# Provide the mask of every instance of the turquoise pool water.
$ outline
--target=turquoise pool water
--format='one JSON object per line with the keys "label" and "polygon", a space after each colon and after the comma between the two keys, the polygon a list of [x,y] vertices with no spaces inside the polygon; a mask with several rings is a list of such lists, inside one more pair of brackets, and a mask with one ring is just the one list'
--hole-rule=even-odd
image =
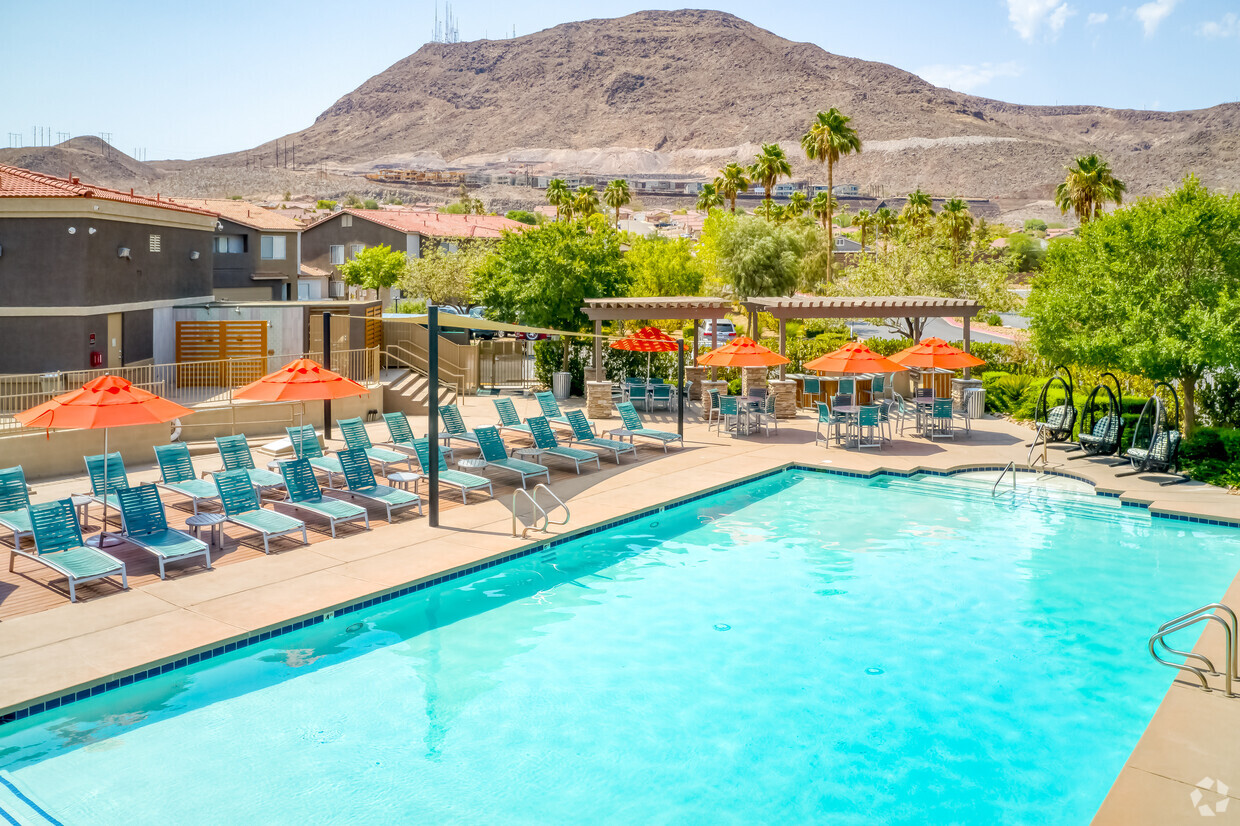
{"label": "turquoise pool water", "polygon": [[1160,621],[1219,597],[1240,566],[1240,531],[1162,520],[1094,498],[1061,497],[1021,503],[991,500],[989,487],[942,480],[855,479],[796,471],[780,474],[277,639],[0,727],[1,774],[65,824],[368,823],[1088,823],[1173,676],[1145,653],[1145,639]]}

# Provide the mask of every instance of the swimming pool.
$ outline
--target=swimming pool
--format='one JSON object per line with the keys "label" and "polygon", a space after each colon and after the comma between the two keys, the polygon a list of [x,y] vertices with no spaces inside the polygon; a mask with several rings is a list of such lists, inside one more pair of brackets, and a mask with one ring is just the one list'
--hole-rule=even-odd
{"label": "swimming pool", "polygon": [[989,486],[937,479],[862,479],[793,470],[653,514],[454,581],[0,727],[0,775],[64,823],[578,823],[583,822],[1086,823],[1098,807],[1173,676],[1145,653],[1145,639],[1160,622],[1218,597],[1240,567],[1240,530],[1162,520],[1098,497],[1047,496],[1019,504],[990,497]]}

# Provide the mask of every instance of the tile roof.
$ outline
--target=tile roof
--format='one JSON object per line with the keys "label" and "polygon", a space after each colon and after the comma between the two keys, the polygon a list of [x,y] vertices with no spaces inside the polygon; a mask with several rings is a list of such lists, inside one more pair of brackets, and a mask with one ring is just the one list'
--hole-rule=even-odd
{"label": "tile roof", "polygon": [[256,229],[290,232],[302,230],[303,225],[290,216],[282,215],[279,211],[267,209],[241,200],[229,199],[201,199],[179,198],[174,202],[212,213],[233,222]]}
{"label": "tile roof", "polygon": [[312,225],[316,226],[338,214],[346,213],[401,232],[414,233],[432,237],[459,237],[498,238],[503,230],[523,231],[528,225],[499,216],[445,214],[437,212],[377,210],[353,209],[349,208],[333,214]]}
{"label": "tile roof", "polygon": [[90,198],[134,204],[197,214],[211,214],[203,210],[164,199],[158,195],[154,198],[136,194],[131,189],[128,193],[99,186],[83,183],[77,178],[59,178],[16,167],[0,164],[0,198]]}

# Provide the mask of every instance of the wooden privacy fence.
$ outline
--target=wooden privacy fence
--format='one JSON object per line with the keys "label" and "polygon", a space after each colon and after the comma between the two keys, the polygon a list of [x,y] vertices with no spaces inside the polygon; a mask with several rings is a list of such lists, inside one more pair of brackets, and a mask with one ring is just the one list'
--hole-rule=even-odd
{"label": "wooden privacy fence", "polygon": [[265,374],[267,351],[267,321],[176,321],[176,362],[183,367],[176,384],[181,387],[210,386],[234,386],[251,382]]}

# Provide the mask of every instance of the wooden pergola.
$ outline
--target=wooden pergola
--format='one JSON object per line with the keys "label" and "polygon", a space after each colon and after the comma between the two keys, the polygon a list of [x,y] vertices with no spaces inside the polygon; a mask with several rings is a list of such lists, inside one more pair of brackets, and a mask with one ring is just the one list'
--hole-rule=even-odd
{"label": "wooden pergola", "polygon": [[[963,321],[963,342],[965,352],[970,351],[971,342],[970,321],[980,310],[979,303],[969,299],[916,296],[862,297],[754,297],[742,303],[747,311],[768,313],[779,321],[779,353],[786,355],[786,323],[788,319],[799,320],[817,318],[849,319],[864,318],[904,318],[961,317]],[[784,378],[785,368],[781,365],[779,377]],[[969,377],[971,371],[966,369],[965,376]]]}
{"label": "wooden pergola", "polygon": [[[697,360],[698,321],[708,319],[724,319],[733,309],[733,302],[727,299],[707,297],[679,296],[675,297],[632,297],[593,299],[586,299],[586,306],[581,309],[594,323],[594,363],[597,378],[602,370],[602,326],[604,321],[633,320],[693,320],[692,360]],[[712,350],[717,344],[717,327],[712,324]]]}

